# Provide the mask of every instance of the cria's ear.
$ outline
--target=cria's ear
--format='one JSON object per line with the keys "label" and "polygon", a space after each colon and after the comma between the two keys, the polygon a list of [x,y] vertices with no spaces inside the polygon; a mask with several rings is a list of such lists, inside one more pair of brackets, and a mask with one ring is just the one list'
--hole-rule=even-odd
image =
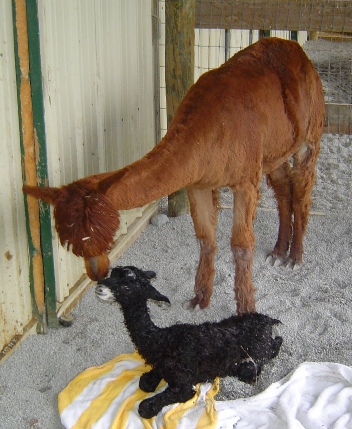
{"label": "cria's ear", "polygon": [[169,305],[170,303],[170,302],[168,298],[160,293],[155,288],[150,285],[149,284],[148,293],[148,297],[156,301],[167,302]]}
{"label": "cria's ear", "polygon": [[148,279],[152,279],[156,277],[156,273],[153,271],[143,271],[146,276]]}
{"label": "cria's ear", "polygon": [[62,191],[60,188],[50,187],[46,187],[32,186],[24,185],[23,187],[23,191],[27,194],[33,196],[38,199],[40,199],[48,203],[55,205],[57,201],[60,196]]}

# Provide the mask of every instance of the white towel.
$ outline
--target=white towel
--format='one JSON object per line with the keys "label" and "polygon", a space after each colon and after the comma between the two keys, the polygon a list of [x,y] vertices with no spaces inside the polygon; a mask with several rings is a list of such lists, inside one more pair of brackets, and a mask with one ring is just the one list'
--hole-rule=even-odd
{"label": "white towel", "polygon": [[[139,378],[148,368],[138,353],[127,355],[121,355],[101,366],[87,369],[70,382],[68,386],[59,394],[59,410],[62,423],[66,429],[209,429],[352,429],[352,368],[334,363],[304,363],[282,380],[269,386],[266,390],[254,397],[229,401],[215,401],[214,397],[219,390],[218,379],[212,384],[208,383],[197,385],[197,393],[193,399],[183,404],[175,404],[165,407],[155,418],[147,420],[140,417],[138,413],[138,405],[141,400],[156,393],[144,393],[138,388]],[[163,380],[158,387],[157,393],[166,387]]]}

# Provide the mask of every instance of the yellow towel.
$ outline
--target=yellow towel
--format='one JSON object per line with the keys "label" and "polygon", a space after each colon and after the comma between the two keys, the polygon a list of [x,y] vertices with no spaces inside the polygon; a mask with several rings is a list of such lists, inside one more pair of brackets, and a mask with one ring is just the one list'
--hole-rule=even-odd
{"label": "yellow towel", "polygon": [[[195,397],[185,403],[166,406],[155,418],[148,420],[141,419],[137,411],[139,402],[152,394],[143,392],[138,387],[139,378],[148,369],[138,354],[122,355],[99,367],[88,369],[74,379],[59,395],[59,409],[62,423],[66,429],[201,429],[282,429],[327,427],[337,429],[352,429],[352,368],[336,363],[319,363],[305,362],[281,380],[269,386],[266,390],[255,396],[248,398],[217,402],[213,399],[219,388],[218,380],[212,385],[208,383],[198,385]],[[166,387],[163,381],[158,388],[159,392]]]}
{"label": "yellow towel", "polygon": [[218,378],[213,384],[207,383],[196,386],[196,392],[195,397],[185,403],[175,404],[166,407],[154,418],[147,420],[140,417],[138,413],[138,406],[140,401],[161,391],[167,386],[163,380],[154,393],[147,393],[140,390],[138,386],[140,376],[150,368],[146,365],[141,357],[136,353],[121,355],[100,366],[87,369],[71,381],[65,389],[59,394],[58,405],[61,421],[66,429],[188,429],[215,429],[217,422],[216,404],[214,397],[219,389],[219,382]]}

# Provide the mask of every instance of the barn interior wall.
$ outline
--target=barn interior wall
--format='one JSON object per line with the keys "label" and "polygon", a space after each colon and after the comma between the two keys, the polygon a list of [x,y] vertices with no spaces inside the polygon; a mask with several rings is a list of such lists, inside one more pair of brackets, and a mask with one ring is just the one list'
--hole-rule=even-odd
{"label": "barn interior wall", "polygon": [[29,274],[28,251],[22,184],[20,138],[18,122],[18,112],[13,30],[11,1],[6,0],[0,0],[1,19],[0,32],[0,133],[0,170],[2,174],[2,179],[0,185],[0,199],[1,203],[0,218],[0,268],[1,272],[0,293],[0,351],[10,342],[13,337],[23,334],[25,326],[32,320],[32,308],[29,284]]}
{"label": "barn interior wall", "polygon": [[[38,0],[44,100],[49,181],[52,186],[58,186],[92,174],[117,169],[139,158],[152,148],[155,143],[153,93],[152,10],[151,0],[140,2],[105,0],[76,0],[68,2],[61,0]],[[62,248],[53,226],[53,244],[57,301],[62,302],[84,270],[82,260]],[[126,233],[129,225],[144,212],[141,208],[121,213],[121,227],[118,234]]]}
{"label": "barn interior wall", "polygon": [[[152,0],[140,2],[105,0],[37,0],[41,62],[41,80],[43,88],[44,116],[47,156],[48,178],[50,186],[60,186],[88,175],[117,169],[138,159],[151,149],[156,143],[155,123],[156,125],[153,63]],[[3,179],[0,185],[1,208],[0,223],[0,242],[1,250],[0,267],[3,279],[0,285],[0,350],[8,350],[6,346],[23,333],[33,317],[25,208],[22,189],[20,118],[18,113],[13,12],[15,2],[0,0],[0,110],[1,155],[0,162]],[[78,284],[83,288],[90,283],[84,274],[83,261],[61,247],[52,222],[55,283],[58,312],[63,309],[62,304]],[[123,236],[123,245],[128,247],[127,231],[137,218],[142,222],[146,215],[150,215],[151,207],[121,212],[121,227],[115,238]]]}

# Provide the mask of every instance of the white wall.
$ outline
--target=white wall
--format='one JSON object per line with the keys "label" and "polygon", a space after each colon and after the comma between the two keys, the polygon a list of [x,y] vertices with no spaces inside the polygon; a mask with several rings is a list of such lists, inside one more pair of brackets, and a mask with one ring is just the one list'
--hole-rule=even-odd
{"label": "white wall", "polygon": [[[88,175],[117,169],[139,158],[152,148],[155,143],[153,92],[152,11],[151,0],[136,1],[124,0],[38,0],[46,133],[50,185],[59,186]],[[58,300],[62,301],[83,272],[82,261],[61,247],[53,226],[56,291]],[[126,228],[143,210],[137,210],[122,213],[120,233],[126,232]]]}
{"label": "white wall", "polygon": [[12,11],[11,1],[6,0],[0,0],[0,113],[0,169],[1,173],[0,192],[0,270],[1,274],[0,289],[0,351],[16,335],[22,334],[24,328],[30,321],[32,317],[32,309],[29,283],[28,250],[22,184],[20,141],[18,121],[18,114],[14,50]]}

